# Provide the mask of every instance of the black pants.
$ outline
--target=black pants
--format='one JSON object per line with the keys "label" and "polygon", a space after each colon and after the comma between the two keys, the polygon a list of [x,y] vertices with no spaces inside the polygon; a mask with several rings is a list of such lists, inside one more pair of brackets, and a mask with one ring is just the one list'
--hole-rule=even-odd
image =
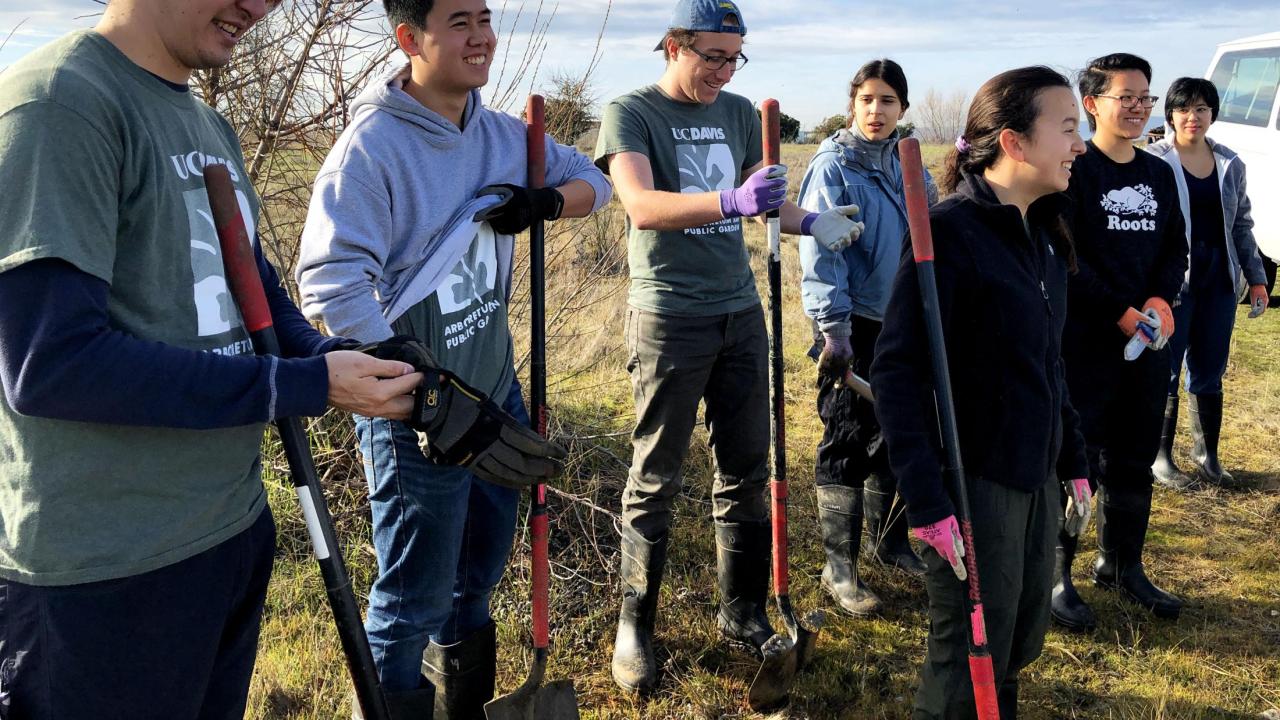
{"label": "black pants", "polygon": [[[835,379],[819,374],[817,382],[818,392],[817,407],[824,429],[816,454],[816,485],[839,485],[861,489],[869,474],[874,473],[887,477],[890,473],[887,448],[882,439],[873,404],[846,387],[835,388]],[[850,365],[854,373],[869,380],[869,370],[882,323],[855,315],[851,317],[853,359]],[[820,334],[815,329],[815,346],[820,352],[822,342]]]}
{"label": "black pants", "polygon": [[275,524],[268,508],[249,529],[198,555],[154,571],[135,576],[71,586],[33,586],[0,579],[0,718],[7,720],[239,720],[244,714],[275,545]]}

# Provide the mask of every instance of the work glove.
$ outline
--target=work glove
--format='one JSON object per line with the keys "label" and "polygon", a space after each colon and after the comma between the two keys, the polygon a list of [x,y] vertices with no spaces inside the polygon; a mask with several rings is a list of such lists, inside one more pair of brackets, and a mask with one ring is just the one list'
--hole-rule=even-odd
{"label": "work glove", "polygon": [[1251,285],[1249,289],[1250,305],[1251,309],[1248,315],[1251,319],[1259,317],[1265,312],[1269,302],[1269,298],[1265,285],[1260,284],[1258,285]]}
{"label": "work glove", "polygon": [[512,184],[496,184],[483,187],[477,192],[477,196],[495,195],[503,199],[498,204],[476,214],[473,219],[479,222],[487,221],[495,231],[502,234],[513,235],[528,229],[534,222],[541,220],[554,220],[559,218],[563,209],[564,200],[562,194],[554,188],[527,188]]}
{"label": "work glove", "polygon": [[558,476],[562,470],[566,450],[538,435],[502,409],[481,392],[463,382],[451,372],[441,367],[424,344],[411,336],[398,336],[363,346],[359,350],[375,357],[408,362],[425,377],[414,395],[414,408],[406,423],[419,432],[419,444],[424,453],[435,463],[466,467],[480,478],[509,488],[522,489]]}
{"label": "work glove", "polygon": [[720,191],[720,205],[722,216],[726,218],[757,216],[773,210],[777,210],[785,203],[787,188],[787,166],[778,164],[766,166],[749,176],[740,187]]}
{"label": "work glove", "polygon": [[851,330],[849,322],[833,324],[823,331],[824,344],[818,358],[818,369],[819,375],[836,379],[837,384],[841,384],[849,371],[853,355],[850,340]]}
{"label": "work glove", "polygon": [[960,529],[955,516],[950,514],[944,519],[925,526],[911,529],[912,535],[930,546],[944,559],[949,562],[958,579],[964,582],[967,578],[967,572],[963,560],[966,553]]}
{"label": "work glove", "polygon": [[1064,528],[1068,534],[1073,537],[1079,536],[1087,526],[1092,514],[1092,494],[1087,478],[1078,478],[1069,481],[1066,486],[1067,494],[1067,503],[1065,511]]}
{"label": "work glove", "polygon": [[864,223],[853,221],[849,218],[859,214],[860,210],[856,204],[832,207],[821,213],[809,213],[801,222],[801,235],[811,235],[821,245],[832,252],[840,252],[859,239],[865,227]]}
{"label": "work glove", "polygon": [[[1136,360],[1146,347],[1150,346],[1157,350],[1163,347],[1167,340],[1160,332],[1161,322],[1160,316],[1155,309],[1149,309],[1144,313],[1138,313],[1139,319],[1134,322],[1134,330],[1130,339],[1126,344],[1123,353],[1125,360],[1130,361]],[[1125,323],[1131,319],[1130,312],[1136,313],[1136,309],[1130,308],[1121,321],[1121,329],[1125,330]]]}
{"label": "work glove", "polygon": [[1160,339],[1153,343],[1153,347],[1158,350],[1164,347],[1168,340],[1175,332],[1174,316],[1168,303],[1160,297],[1154,296],[1147,299],[1142,308],[1143,313],[1154,310],[1159,317],[1160,321],[1158,329],[1160,334]]}

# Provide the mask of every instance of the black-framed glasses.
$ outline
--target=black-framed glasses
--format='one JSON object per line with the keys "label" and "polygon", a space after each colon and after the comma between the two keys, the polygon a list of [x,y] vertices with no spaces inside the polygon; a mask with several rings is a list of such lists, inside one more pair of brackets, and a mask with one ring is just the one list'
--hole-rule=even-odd
{"label": "black-framed glasses", "polygon": [[748,57],[740,53],[732,57],[720,55],[709,55],[704,53],[693,47],[686,48],[698,56],[699,56],[707,67],[714,71],[719,71],[732,61],[732,71],[736,72],[742,69],[748,61]]}
{"label": "black-framed glasses", "polygon": [[1123,109],[1132,109],[1140,101],[1143,108],[1152,108],[1160,96],[1146,95],[1140,96],[1130,95],[1114,96],[1102,94],[1094,94],[1095,97],[1101,97],[1118,100]]}

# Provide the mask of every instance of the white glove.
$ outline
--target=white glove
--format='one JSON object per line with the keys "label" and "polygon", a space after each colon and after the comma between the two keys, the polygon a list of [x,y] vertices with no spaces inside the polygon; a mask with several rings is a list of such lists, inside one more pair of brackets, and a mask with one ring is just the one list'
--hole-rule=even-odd
{"label": "white glove", "polygon": [[811,213],[802,224],[802,234],[813,236],[817,242],[832,252],[839,252],[848,247],[859,238],[865,227],[863,223],[851,221],[851,217],[860,214],[858,206],[852,204],[843,206],[837,206],[820,213]]}
{"label": "white glove", "polygon": [[1065,512],[1064,526],[1069,536],[1076,537],[1087,527],[1092,514],[1093,497],[1087,479],[1081,478],[1071,480],[1066,486],[1068,494]]}

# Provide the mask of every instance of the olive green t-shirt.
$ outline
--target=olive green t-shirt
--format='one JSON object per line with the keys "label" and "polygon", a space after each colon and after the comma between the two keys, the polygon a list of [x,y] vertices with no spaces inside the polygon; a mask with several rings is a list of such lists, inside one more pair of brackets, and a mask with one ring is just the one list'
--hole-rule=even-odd
{"label": "olive green t-shirt", "polygon": [[[749,100],[723,91],[711,105],[675,101],[654,84],[612,100],[604,110],[595,157],[597,166],[608,173],[608,156],[624,152],[637,152],[649,158],[656,191],[698,193],[738,187],[743,172],[762,160],[760,121]],[[654,231],[628,226],[628,254],[631,282],[628,301],[633,307],[654,313],[691,317],[702,317],[740,311],[760,303],[743,238],[741,218],[732,218],[682,230]]]}
{"label": "olive green t-shirt", "polygon": [[[40,259],[60,259],[110,284],[108,307],[110,328],[143,339],[195,350],[229,354],[252,353],[242,318],[229,296],[201,173],[206,164],[228,165],[247,224],[256,224],[258,202],[244,169],[238,139],[223,117],[187,93],[174,91],[130,61],[99,33],[81,30],[34,51],[0,75],[0,272]],[[0,577],[31,585],[67,585],[135,575],[188,558],[248,528],[266,505],[258,457],[263,424],[208,431],[98,424],[17,415],[6,398],[0,405]]]}

